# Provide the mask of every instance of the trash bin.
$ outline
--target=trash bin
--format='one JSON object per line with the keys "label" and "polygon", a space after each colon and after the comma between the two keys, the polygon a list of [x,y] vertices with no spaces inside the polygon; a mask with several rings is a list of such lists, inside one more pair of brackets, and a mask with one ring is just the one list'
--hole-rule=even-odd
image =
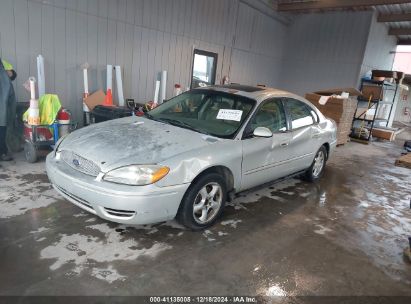
{"label": "trash bin", "polygon": [[114,119],[132,116],[132,112],[129,108],[125,107],[115,106],[109,106],[97,105],[92,111],[92,115],[94,119],[94,122],[97,123]]}

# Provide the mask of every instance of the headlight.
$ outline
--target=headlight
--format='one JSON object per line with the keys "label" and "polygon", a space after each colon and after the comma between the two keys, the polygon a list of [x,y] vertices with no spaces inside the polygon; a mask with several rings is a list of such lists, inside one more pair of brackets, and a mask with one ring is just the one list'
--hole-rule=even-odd
{"label": "headlight", "polygon": [[167,167],[155,165],[132,165],[124,167],[112,170],[104,175],[103,180],[115,183],[130,185],[146,185],[154,183],[158,181],[167,175],[170,169]]}

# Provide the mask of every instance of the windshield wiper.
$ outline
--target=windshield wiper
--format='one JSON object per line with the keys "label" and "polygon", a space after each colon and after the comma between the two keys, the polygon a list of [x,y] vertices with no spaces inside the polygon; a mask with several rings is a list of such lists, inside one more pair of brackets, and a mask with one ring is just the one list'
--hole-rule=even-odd
{"label": "windshield wiper", "polygon": [[181,127],[185,128],[204,134],[212,136],[212,135],[205,131],[195,128],[191,125],[185,122],[181,121],[174,120],[169,118],[159,118],[158,121],[161,121],[166,122],[172,125]]}
{"label": "windshield wiper", "polygon": [[147,112],[146,113],[145,111],[144,116],[148,118],[148,119],[155,120],[153,116]]}

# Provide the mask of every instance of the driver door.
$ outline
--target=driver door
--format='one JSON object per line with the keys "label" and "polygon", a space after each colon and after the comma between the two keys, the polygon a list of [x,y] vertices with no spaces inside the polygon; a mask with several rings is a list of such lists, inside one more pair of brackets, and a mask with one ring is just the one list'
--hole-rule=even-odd
{"label": "driver door", "polygon": [[[245,190],[282,177],[292,173],[289,162],[291,158],[288,148],[292,138],[291,132],[288,132],[287,121],[282,100],[281,98],[273,98],[263,102],[254,114],[244,132],[242,143],[243,154],[242,169],[242,185],[241,190]],[[265,127],[269,129],[273,132],[273,136],[269,138],[257,137],[252,136],[253,132],[258,127]]]}

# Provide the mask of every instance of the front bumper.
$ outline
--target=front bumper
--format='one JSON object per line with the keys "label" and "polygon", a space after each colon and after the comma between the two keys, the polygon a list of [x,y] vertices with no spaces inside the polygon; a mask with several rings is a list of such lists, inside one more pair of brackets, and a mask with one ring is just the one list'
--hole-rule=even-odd
{"label": "front bumper", "polygon": [[72,203],[79,207],[104,219],[119,223],[135,225],[151,224],[172,219],[176,216],[178,208],[183,197],[190,184],[185,184],[166,187],[159,187],[155,184],[144,186],[133,186],[121,185],[97,180],[96,178],[82,173],[70,167],[61,160],[56,160],[54,151],[47,156],[46,163],[46,168],[48,176],[53,186],[59,194]]}

